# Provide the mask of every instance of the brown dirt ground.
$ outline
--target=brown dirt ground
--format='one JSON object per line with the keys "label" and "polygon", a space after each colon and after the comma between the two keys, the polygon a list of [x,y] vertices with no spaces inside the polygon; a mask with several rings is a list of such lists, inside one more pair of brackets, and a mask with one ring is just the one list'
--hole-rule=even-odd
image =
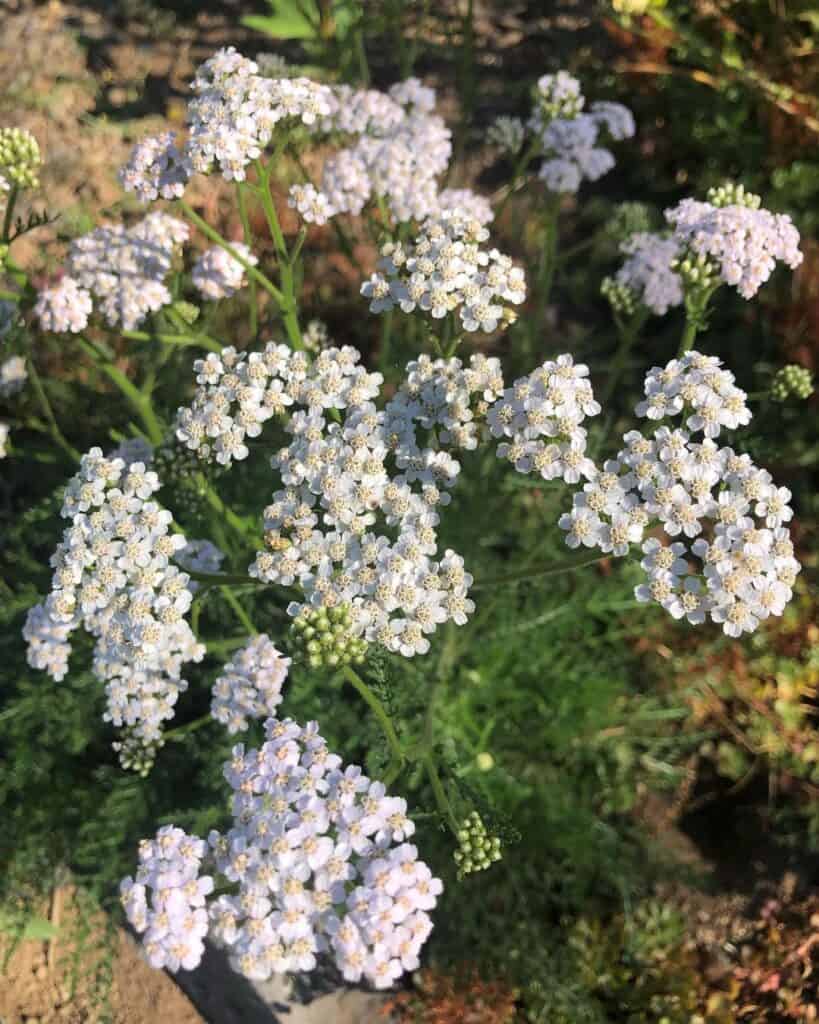
{"label": "brown dirt ground", "polygon": [[[59,917],[58,933],[51,942],[28,940],[20,942],[0,976],[0,1023],[5,1024],[91,1024],[100,1020],[104,1002],[94,991],[93,976],[101,963],[111,963],[110,983],[96,990],[106,992],[111,1024],[201,1024],[203,1019],[190,1001],[164,972],[151,969],[142,958],[134,940],[123,929],[109,930],[100,914],[88,920],[75,902],[71,891],[64,889],[52,903],[51,918]],[[0,967],[6,950],[0,949]]]}

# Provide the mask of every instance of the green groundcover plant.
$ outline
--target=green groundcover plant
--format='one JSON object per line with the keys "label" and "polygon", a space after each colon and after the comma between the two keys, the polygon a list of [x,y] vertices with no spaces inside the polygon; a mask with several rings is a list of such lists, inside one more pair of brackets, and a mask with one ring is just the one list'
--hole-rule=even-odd
{"label": "green groundcover plant", "polygon": [[[3,584],[11,658],[24,637],[27,663],[3,724],[10,745],[4,793],[17,842],[2,844],[8,879],[65,862],[111,889],[133,858],[137,868],[120,882],[121,903],[153,966],[189,970],[201,960],[206,936],[226,946],[235,969],[250,978],[312,970],[324,954],[347,980],[386,989],[417,968],[433,927],[465,960],[483,959],[494,914],[514,923],[493,952],[511,975],[536,974],[528,960],[535,948],[551,949],[559,975],[561,919],[651,872],[631,830],[610,821],[633,802],[635,765],[659,787],[680,781],[672,736],[666,726],[687,712],[647,693],[636,710],[623,698],[634,657],[628,642],[664,614],[687,627],[743,637],[784,612],[801,572],[791,535],[792,494],[753,458],[752,397],[709,347],[709,316],[732,291],[750,303],[780,264],[793,271],[803,260],[797,227],[741,185],[728,182],[670,207],[656,232],[633,204],[619,242],[620,267],[601,281],[620,340],[615,355],[590,367],[570,351],[540,352],[536,335],[559,262],[559,216],[566,199],[605,176],[638,130],[630,110],[614,101],[587,101],[577,78],[564,71],[538,79],[526,118],[498,117],[486,138],[509,175],[498,199],[446,185],[453,143],[432,89],[413,77],[382,91],[302,78],[278,62],[255,63],[228,47],[205,61],[193,80],[184,141],[168,132],[139,141],[119,178],[146,210],[72,239],[59,272],[33,279],[14,259],[14,242],[49,221],[50,213],[15,214],[37,182],[40,148],[24,130],[0,129],[3,267],[0,441],[11,473],[32,458],[52,484],[9,528],[15,581]],[[326,227],[360,276],[358,344],[334,344],[325,325],[302,316],[311,227]],[[530,194],[541,242],[538,265],[525,268],[495,246],[491,229],[514,192]],[[227,238],[188,201],[190,181],[209,176],[233,183],[242,239]],[[681,316],[677,346],[640,365],[634,345],[648,321]],[[777,372],[769,394],[781,403],[809,396],[811,376],[797,366]],[[62,382],[44,381],[34,357],[34,339],[79,364]],[[113,430],[93,405],[87,381],[115,389],[127,414]],[[283,166],[300,169],[288,188],[289,232],[270,191]],[[360,266],[350,226],[377,246],[376,266]],[[82,428],[67,424],[53,402],[89,410]],[[494,873],[493,896],[476,897],[473,873]],[[619,393],[637,380],[643,396],[624,415]],[[222,340],[241,314],[246,345]],[[380,322],[375,355],[366,317]]]}

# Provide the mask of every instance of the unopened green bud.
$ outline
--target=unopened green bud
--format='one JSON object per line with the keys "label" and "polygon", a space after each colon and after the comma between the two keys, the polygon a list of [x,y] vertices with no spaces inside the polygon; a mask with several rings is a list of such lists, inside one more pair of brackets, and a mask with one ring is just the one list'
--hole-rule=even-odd
{"label": "unopened green bud", "polygon": [[13,127],[11,128],[0,128],[0,192],[9,190],[13,186],[20,188],[36,188],[40,183],[36,172],[42,162],[38,143],[32,134],[25,129]]}

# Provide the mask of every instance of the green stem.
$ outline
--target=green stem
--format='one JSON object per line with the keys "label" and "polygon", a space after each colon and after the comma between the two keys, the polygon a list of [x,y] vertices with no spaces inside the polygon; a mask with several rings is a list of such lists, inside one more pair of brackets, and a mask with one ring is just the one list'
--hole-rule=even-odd
{"label": "green stem", "polygon": [[548,201],[544,215],[544,240],[538,277],[540,286],[539,305],[542,320],[547,307],[554,277],[557,260],[559,201],[558,197]]}
{"label": "green stem", "polygon": [[219,586],[224,586],[244,584],[252,584],[258,586],[264,586],[263,581],[250,576],[241,574],[219,573],[210,573],[193,570],[187,568],[182,570],[194,581],[205,584]]}
{"label": "green stem", "polygon": [[120,333],[127,339],[142,341],[155,340],[167,345],[186,347],[201,347],[219,354],[223,351],[223,345],[205,335],[183,334],[151,333],[142,331],[124,330]]}
{"label": "green stem", "polygon": [[151,444],[158,446],[162,441],[165,433],[161,424],[153,409],[150,397],[142,392],[128,379],[126,375],[109,361],[101,350],[91,342],[81,337],[77,337],[77,342],[82,349],[91,356],[99,368],[117,387],[141,419]]}
{"label": "green stem", "polygon": [[27,358],[28,371],[36,397],[48,424],[49,432],[55,443],[74,461],[79,464],[81,460],[79,452],[67,441],[59,427],[51,405],[44,388],[40,377],[30,353]]}
{"label": "green stem", "polygon": [[[261,538],[257,537],[254,530],[228,506],[224,503],[217,493],[201,472],[197,476],[197,482],[204,493],[205,499],[212,509],[238,533],[246,540],[250,536],[257,547],[262,545]],[[235,580],[232,582],[259,582],[250,577],[245,577],[240,580]]]}
{"label": "green stem", "polygon": [[459,824],[453,812],[442,783],[436,764],[432,755],[427,755],[424,759],[424,763],[431,785],[438,809],[447,822],[451,830],[456,836],[459,831]]}
{"label": "green stem", "polygon": [[8,195],[4,219],[3,222],[2,237],[0,241],[5,244],[8,244],[10,240],[10,233],[14,209],[19,192],[19,185],[13,184]]}
{"label": "green stem", "polygon": [[[243,239],[246,246],[250,247],[252,238],[249,216],[247,209],[245,185],[241,182],[236,182],[236,188],[238,209],[243,231]],[[249,282],[249,325],[252,338],[256,339],[258,332],[258,317],[256,287],[256,280],[250,277]]]}
{"label": "green stem", "polygon": [[695,318],[691,317],[687,319],[678,352],[678,358],[682,356],[692,348],[698,332],[700,328],[700,322]]}
{"label": "green stem", "polygon": [[304,346],[298,318],[298,308],[295,292],[293,266],[289,256],[285,240],[270,191],[270,170],[257,159],[255,164],[259,182],[257,191],[262,203],[269,230],[279,257],[279,269],[281,289],[281,300],[279,304],[283,322],[292,347],[296,350],[303,350]]}
{"label": "green stem", "polygon": [[596,564],[608,557],[607,555],[602,555],[591,557],[584,553],[579,556],[565,561],[531,568],[495,577],[476,580],[471,589],[484,589],[499,585],[513,584],[527,580],[561,574],[576,571],[582,568]]}
{"label": "green stem", "polygon": [[210,722],[214,721],[210,713],[208,713],[183,725],[167,731],[164,734],[164,739],[167,740],[179,741],[189,734],[197,730]]}
{"label": "green stem", "polygon": [[369,706],[375,715],[380,725],[391,752],[391,761],[386,774],[392,782],[399,772],[405,760],[403,750],[391,720],[380,700],[354,669],[350,665],[343,667],[342,672],[345,677]]}
{"label": "green stem", "polygon": [[236,596],[224,585],[221,589],[222,596],[231,607],[241,623],[248,631],[252,635],[257,635],[258,631],[247,613],[244,609]]}
{"label": "green stem", "polygon": [[281,308],[284,301],[284,297],[281,291],[260,271],[241,256],[231,244],[202,218],[184,201],[180,199],[176,200],[184,213],[193,224],[208,238],[227,252],[238,263],[242,266],[246,273],[266,290]]}

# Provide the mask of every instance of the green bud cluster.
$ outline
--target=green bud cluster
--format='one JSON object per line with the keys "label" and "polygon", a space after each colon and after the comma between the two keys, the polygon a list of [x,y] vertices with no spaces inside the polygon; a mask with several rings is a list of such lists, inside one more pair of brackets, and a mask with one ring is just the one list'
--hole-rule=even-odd
{"label": "green bud cluster", "polygon": [[365,659],[368,646],[366,641],[352,634],[351,608],[347,605],[340,605],[333,608],[303,608],[293,622],[290,629],[290,651],[294,661],[305,663],[312,669],[327,668],[335,669],[350,664],[361,665]]}
{"label": "green bud cluster", "polygon": [[722,185],[709,189],[707,193],[707,201],[716,207],[723,207],[731,205],[745,206],[751,209],[758,209],[761,205],[761,197],[746,190],[743,185],[728,181]]}
{"label": "green bud cluster", "polygon": [[480,816],[476,811],[472,811],[464,821],[457,834],[459,847],[453,855],[458,868],[457,876],[459,880],[469,874],[487,869],[495,862],[501,860],[501,838],[489,834]]}
{"label": "green bud cluster", "polygon": [[812,374],[807,368],[794,364],[789,364],[779,370],[775,375],[770,388],[770,396],[774,401],[783,402],[792,397],[798,400],[805,400],[814,392]]}
{"label": "green bud cluster", "polygon": [[38,143],[32,134],[25,129],[15,128],[0,128],[0,188],[14,186],[21,188],[35,188],[40,184],[36,172],[42,162]]}
{"label": "green bud cluster", "polygon": [[653,225],[652,214],[649,206],[643,203],[635,201],[626,201],[616,205],[603,229],[605,236],[619,243],[624,241],[633,234],[640,232],[651,232]]}
{"label": "green bud cluster", "polygon": [[170,309],[180,317],[186,325],[191,326],[195,323],[200,314],[199,308],[195,305],[189,302],[182,300],[177,300],[171,304]]}
{"label": "green bud cluster", "polygon": [[631,317],[636,312],[638,305],[637,297],[631,288],[616,281],[613,277],[608,276],[602,280],[600,292],[608,300],[614,312],[622,316]]}
{"label": "green bud cluster", "polygon": [[696,289],[708,290],[718,283],[718,268],[707,256],[691,252],[687,252],[671,263],[671,268],[677,272],[682,279],[684,288],[687,294]]}
{"label": "green bud cluster", "polygon": [[120,764],[123,769],[132,771],[144,778],[148,775],[153,767],[158,750],[164,745],[164,739],[160,740],[147,746],[139,740],[129,734],[125,733],[121,741],[112,744],[114,750],[118,752]]}

